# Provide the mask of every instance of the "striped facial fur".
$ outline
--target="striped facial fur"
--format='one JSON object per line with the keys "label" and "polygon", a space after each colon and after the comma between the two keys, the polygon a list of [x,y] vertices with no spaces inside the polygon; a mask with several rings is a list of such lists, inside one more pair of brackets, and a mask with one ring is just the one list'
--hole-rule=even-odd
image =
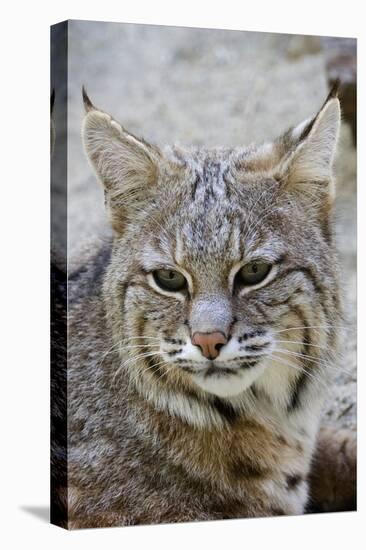
{"label": "striped facial fur", "polygon": [[128,373],[129,380],[144,396],[163,407],[185,399],[193,399],[202,404],[219,397],[234,407],[250,406],[260,394],[282,410],[290,411],[300,406],[315,381],[322,380],[329,360],[333,358],[336,348],[340,310],[332,232],[332,208],[334,192],[331,170],[340,119],[338,99],[331,94],[317,115],[285,133],[273,143],[233,149],[185,149],[178,146],[161,150],[133,136],[109,116],[88,104],[83,129],[85,147],[91,162],[104,186],[106,206],[115,234],[112,258],[104,286],[104,295],[114,344],[120,356],[120,364],[115,374]]}

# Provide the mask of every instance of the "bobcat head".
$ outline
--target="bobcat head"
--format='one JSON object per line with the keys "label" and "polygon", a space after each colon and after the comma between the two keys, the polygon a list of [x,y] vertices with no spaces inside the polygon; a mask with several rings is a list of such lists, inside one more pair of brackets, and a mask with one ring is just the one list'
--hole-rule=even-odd
{"label": "bobcat head", "polygon": [[271,399],[289,407],[296,406],[299,397],[295,390],[305,374],[310,377],[323,368],[335,348],[339,310],[336,264],[332,235],[332,208],[334,197],[332,165],[340,124],[340,106],[334,89],[318,113],[285,133],[275,141],[257,146],[212,149],[173,147],[161,149],[131,134],[109,115],[95,107],[83,90],[86,113],[82,131],[86,153],[104,189],[106,209],[115,234],[112,258],[104,286],[107,315],[115,344],[120,353],[120,364],[116,372],[127,372],[132,380],[151,391],[163,387],[204,398],[209,394],[232,400],[250,390],[266,392]]}

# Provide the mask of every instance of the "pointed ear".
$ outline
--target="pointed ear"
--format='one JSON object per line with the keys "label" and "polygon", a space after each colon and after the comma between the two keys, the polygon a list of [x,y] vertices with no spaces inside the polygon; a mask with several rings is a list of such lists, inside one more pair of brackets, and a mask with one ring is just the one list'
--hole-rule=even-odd
{"label": "pointed ear", "polygon": [[281,147],[285,153],[280,166],[280,179],[286,183],[290,188],[308,191],[312,194],[316,192],[323,196],[324,192],[330,200],[334,195],[334,183],[332,179],[332,166],[338,138],[341,118],[340,105],[335,90],[332,90],[319,112],[314,118],[306,121],[288,132],[280,139]]}
{"label": "pointed ear", "polygon": [[108,114],[96,108],[92,103],[83,87],[83,97],[86,114],[82,126],[82,137],[87,156],[104,188],[105,194],[105,201],[109,217],[113,226],[117,231],[121,231],[132,209],[146,196],[157,181],[159,166],[162,156],[160,150],[141,139],[137,138],[128,132]]}

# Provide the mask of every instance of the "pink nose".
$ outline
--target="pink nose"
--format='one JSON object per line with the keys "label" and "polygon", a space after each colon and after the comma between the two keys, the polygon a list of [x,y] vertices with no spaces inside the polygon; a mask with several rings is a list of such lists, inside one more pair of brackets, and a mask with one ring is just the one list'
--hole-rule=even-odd
{"label": "pink nose", "polygon": [[192,343],[200,348],[202,353],[206,358],[211,359],[215,359],[219,354],[222,347],[227,343],[227,339],[223,333],[219,332],[204,333],[196,332],[192,338]]}

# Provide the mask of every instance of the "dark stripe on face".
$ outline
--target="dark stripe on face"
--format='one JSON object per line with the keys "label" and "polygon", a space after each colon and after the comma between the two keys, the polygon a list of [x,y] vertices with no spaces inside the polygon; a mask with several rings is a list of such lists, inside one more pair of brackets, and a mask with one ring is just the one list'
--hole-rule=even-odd
{"label": "dark stripe on face", "polygon": [[258,329],[249,333],[245,333],[241,335],[238,339],[239,344],[240,343],[244,340],[248,340],[249,338],[253,338],[257,336],[262,336],[266,334],[266,330],[262,329]]}
{"label": "dark stripe on face", "polygon": [[184,371],[191,373],[195,373],[195,369],[191,367],[187,366],[180,366],[180,368]]}
{"label": "dark stripe on face", "polygon": [[272,282],[268,283],[265,288],[268,289],[289,275],[299,272],[304,274],[305,277],[311,282],[313,287],[315,291],[321,295],[323,295],[324,291],[324,287],[321,286],[316,276],[311,268],[307,267],[292,267],[294,268],[289,268],[280,273],[274,278]]}
{"label": "dark stripe on face", "polygon": [[299,352],[301,353],[306,352],[306,354],[311,354],[311,348],[309,351],[309,344],[312,344],[311,340],[310,331],[307,320],[300,306],[296,306],[292,309],[301,320],[304,333],[303,340],[303,349]]}
{"label": "dark stripe on face", "polygon": [[196,175],[195,180],[192,186],[191,194],[191,198],[193,202],[194,201],[196,197],[197,189],[198,186],[201,181],[199,174],[196,171]]}
{"label": "dark stripe on face", "polygon": [[122,283],[119,287],[121,304],[121,311],[124,319],[126,319],[127,315],[126,296],[128,288],[130,284],[128,281]]}
{"label": "dark stripe on face", "polygon": [[[225,194],[227,199],[230,203],[234,204],[237,202],[238,194],[237,187],[236,189],[235,185],[231,179],[232,177],[229,166],[227,167],[222,174],[222,180],[225,185]],[[234,195],[233,197],[233,193],[234,191]]]}
{"label": "dark stripe on face", "polygon": [[291,308],[291,301],[294,296],[304,293],[301,289],[297,289],[293,291],[291,295],[286,298],[282,300],[273,300],[267,301],[269,300],[263,301],[262,299],[262,302],[265,306],[270,307],[276,307],[285,305],[289,305]]}
{"label": "dark stripe on face", "polygon": [[266,313],[266,312],[263,311],[263,307],[261,307],[258,303],[257,305],[257,309],[262,316],[265,324],[270,324],[271,319],[269,317]]}
{"label": "dark stripe on face", "polygon": [[246,361],[241,363],[239,368],[242,369],[249,369],[257,365],[258,361],[259,360],[249,360],[251,361]]}
{"label": "dark stripe on face", "polygon": [[[290,404],[288,407],[288,412],[293,411],[298,408],[300,402],[300,398],[301,394],[306,386],[308,379],[307,373],[312,369],[309,367],[309,363],[304,356],[302,365],[303,367],[303,372],[297,381],[296,385],[293,391]],[[293,309],[298,316],[301,320],[302,324],[304,333],[303,340],[303,346],[300,352],[301,353],[311,354],[311,349],[309,352],[309,344],[311,344],[310,332],[307,321],[300,307],[298,306]]]}
{"label": "dark stripe on face", "polygon": [[185,342],[181,339],[176,339],[165,337],[164,340],[165,342],[178,345],[184,345]]}
{"label": "dark stripe on face", "polygon": [[182,352],[182,348],[179,349],[175,351],[171,351],[165,353],[169,356],[174,356],[181,352]]}
{"label": "dark stripe on face", "polygon": [[269,346],[269,342],[264,342],[266,343],[255,345],[246,345],[245,348],[246,351],[251,351],[255,352],[260,351],[268,347]]}
{"label": "dark stripe on face", "polygon": [[[148,357],[142,362],[146,362],[148,364],[149,370],[152,374],[158,378],[161,378],[162,375],[162,371],[161,366],[163,365],[157,364],[156,365],[153,357]],[[157,362],[160,363],[160,360]]]}
{"label": "dark stripe on face", "polygon": [[304,371],[300,377],[297,381],[296,386],[293,391],[290,404],[288,407],[288,412],[291,412],[298,408],[300,401],[300,395],[302,391],[306,384],[306,380],[307,376]]}
{"label": "dark stripe on face", "polygon": [[[293,268],[292,271],[298,271],[304,274],[312,283],[315,290],[319,295],[323,295],[324,291],[324,287],[320,284],[319,280],[316,276],[313,270],[309,267],[301,267],[297,268]],[[286,274],[291,273],[291,270],[288,270]]]}
{"label": "dark stripe on face", "polygon": [[332,222],[327,214],[325,217],[321,217],[321,221],[320,219],[322,234],[323,236],[328,245],[332,245],[333,241],[333,231]]}
{"label": "dark stripe on face", "polygon": [[279,279],[290,274],[294,272],[299,272],[303,273],[306,278],[310,281],[313,287],[315,292],[319,297],[319,303],[328,319],[329,313],[327,305],[328,300],[329,296],[329,290],[326,286],[322,285],[314,270],[309,267],[300,267],[298,268],[290,268],[278,276],[280,277],[276,278]]}

